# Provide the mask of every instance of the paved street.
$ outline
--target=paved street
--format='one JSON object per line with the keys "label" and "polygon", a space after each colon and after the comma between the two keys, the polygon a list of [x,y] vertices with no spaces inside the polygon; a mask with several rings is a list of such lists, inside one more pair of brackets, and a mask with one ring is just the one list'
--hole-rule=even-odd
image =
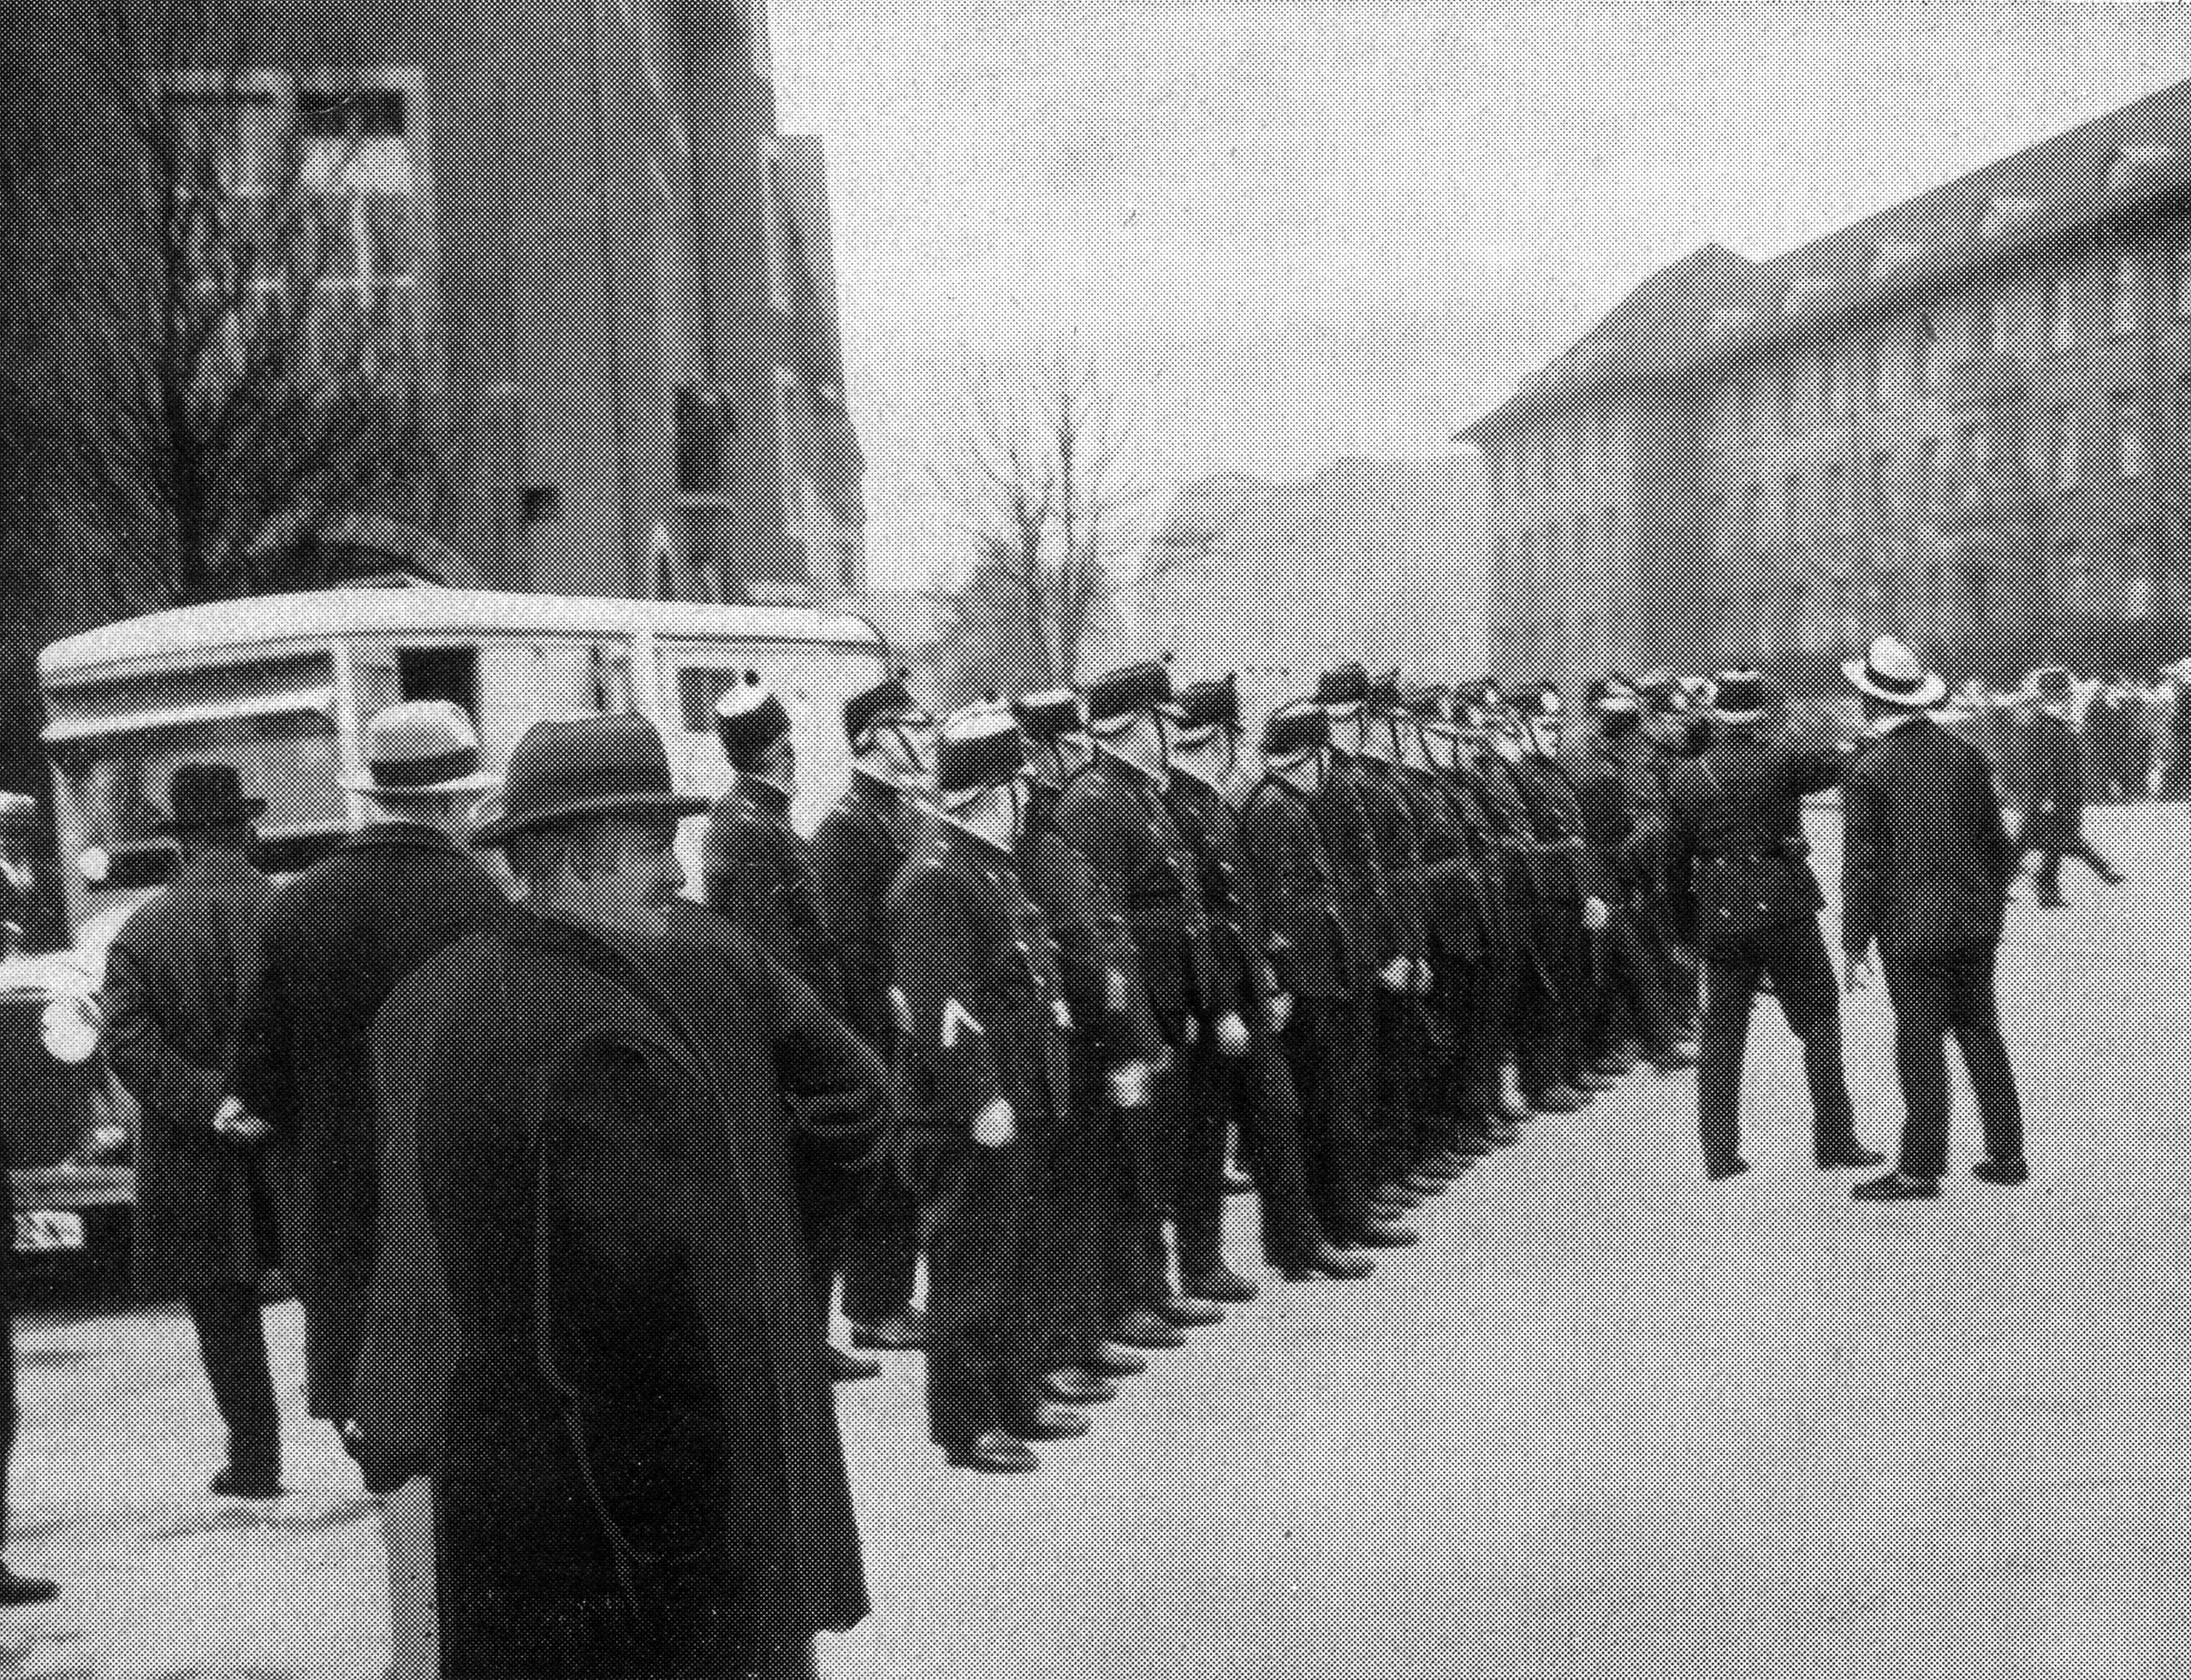
{"label": "paved street", "polygon": [[[1089,1440],[1051,1448],[1032,1479],[956,1474],[919,1440],[914,1362],[841,1393],[877,1613],[827,1653],[831,1674],[864,1680],[1024,1677],[1539,1675],[2132,1677],[2168,1671],[2191,1574],[2191,1402],[2185,1377],[2187,1166],[2175,1118],[2191,1093],[2183,874],[2191,819],[2174,808],[2097,815],[2093,833],[2134,878],[2112,893],[2073,873],[2069,913],[2017,906],[2003,986],[2037,1177],[2015,1191],[1970,1181],[1975,1119],[1958,1109],[1954,1172],[1939,1202],[1864,1207],[1810,1165],[1796,1046],[1768,1007],[1752,1041],[1747,1178],[1707,1186],[1696,1158],[1693,1077],[1639,1076],[1580,1116],[1541,1120],[1422,1214],[1426,1240],[1360,1285],[1280,1285],[1131,1385]],[[271,1511],[214,1502],[201,1491],[217,1460],[210,1404],[177,1315],[27,1321],[14,1565],[64,1583],[57,1605],[0,1613],[0,1676],[379,1676],[388,1652],[377,1523],[324,1428],[291,1420],[291,1497]],[[1897,1124],[1883,997],[1860,997],[1850,1024],[1853,1079],[1867,1141],[1885,1144]],[[274,1312],[286,1396],[300,1380],[294,1308]]]}

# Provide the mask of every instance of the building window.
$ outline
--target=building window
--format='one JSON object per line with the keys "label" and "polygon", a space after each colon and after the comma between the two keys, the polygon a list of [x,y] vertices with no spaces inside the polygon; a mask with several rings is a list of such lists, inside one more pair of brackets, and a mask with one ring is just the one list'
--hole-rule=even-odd
{"label": "building window", "polygon": [[2108,312],[2110,330],[2116,335],[2129,335],[2137,332],[2141,323],[2141,264],[2136,252],[2126,249],[2117,255],[2112,270]]}

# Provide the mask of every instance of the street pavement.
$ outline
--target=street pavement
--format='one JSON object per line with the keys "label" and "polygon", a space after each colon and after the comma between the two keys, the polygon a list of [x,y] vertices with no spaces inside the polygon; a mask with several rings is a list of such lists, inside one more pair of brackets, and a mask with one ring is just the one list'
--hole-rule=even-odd
{"label": "street pavement", "polygon": [[[1578,1116],[1541,1119],[1419,1215],[1426,1239],[1360,1284],[1279,1284],[1130,1384],[1088,1440],[1050,1447],[1031,1478],[950,1472],[921,1436],[917,1356],[895,1356],[883,1379],[839,1391],[876,1613],[824,1651],[826,1672],[853,1680],[1551,1675],[2135,1677],[2173,1671],[2191,1595],[2191,1397],[2186,1394],[2186,1149],[2176,1124],[2191,1092],[2182,809],[2097,812],[2093,832],[2134,878],[2113,891],[2073,873],[2067,912],[2016,905],[2002,977],[2007,1028],[2027,1106],[2035,1178],[2008,1190],[1969,1179],[1976,1122],[1959,1089],[1953,1172],[1939,1202],[1866,1206],[1810,1164],[1798,1048],[1768,1003],[1754,1030],[1746,1101],[1748,1177],[1707,1185],[1698,1166],[1692,1076],[1639,1075]],[[16,1454],[15,1567],[62,1582],[56,1605],[0,1612],[0,1677],[377,1677],[389,1659],[379,1524],[326,1428],[292,1415],[288,1498],[270,1508],[211,1499],[216,1432],[185,1321],[169,1311],[23,1323],[24,1437]],[[1899,1123],[1884,996],[1858,996],[1848,1021],[1852,1081],[1867,1140],[1889,1148]],[[296,1309],[270,1312],[285,1397],[301,1381]],[[1234,1264],[1250,1270],[1250,1208],[1235,1202]],[[1819,830],[1821,875],[1836,870],[1830,822]]]}

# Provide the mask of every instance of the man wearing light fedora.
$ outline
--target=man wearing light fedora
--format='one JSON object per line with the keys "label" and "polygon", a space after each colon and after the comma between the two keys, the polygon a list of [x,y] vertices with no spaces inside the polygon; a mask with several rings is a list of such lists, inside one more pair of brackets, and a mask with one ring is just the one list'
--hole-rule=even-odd
{"label": "man wearing light fedora", "polygon": [[380,1012],[372,1063],[390,1134],[416,1138],[416,1176],[387,1178],[386,1227],[358,1389],[360,1457],[383,1481],[423,1469],[433,1478],[442,1680],[659,1680],[810,1676],[814,1633],[851,1627],[868,1610],[860,1552],[796,1196],[793,1174],[865,1174],[882,1128],[884,1073],[873,1052],[739,929],[680,894],[679,823],[707,805],[675,790],[662,737],[645,718],[621,713],[537,723],[513,751],[500,810],[473,837],[505,852],[521,899],[424,963]]}
{"label": "man wearing light fedora", "polygon": [[289,1169],[289,1213],[284,1233],[284,1267],[306,1313],[308,1410],[348,1434],[351,1385],[374,1256],[379,1143],[368,1049],[373,1018],[390,990],[420,963],[504,907],[508,899],[493,872],[459,840],[480,797],[496,784],[481,769],[479,741],[470,715],[450,701],[411,701],[388,707],[368,721],[363,739],[364,773],[348,784],[377,814],[337,851],[282,886],[266,912],[260,963],[240,1012],[229,1071],[229,1112],[268,1125]]}
{"label": "man wearing light fedora", "polygon": [[1855,1189],[1861,1200],[1892,1200],[1935,1196],[1946,1166],[1951,1095],[1945,1042],[1953,1036],[1966,1063],[1980,1112],[1986,1154],[1975,1175],[1992,1184],[2018,1184],[2027,1177],[2019,1095],[1998,1021],[1993,974],[2008,894],[2020,862],[2003,820],[1999,791],[1989,758],[1929,715],[1948,688],[1900,641],[1881,636],[1863,658],[1847,661],[1844,673],[1861,696],[1869,733],[1844,771],[1844,941],[1850,988],[1865,984],[1875,942],[1896,1020],[1897,1063],[1907,1113],[1898,1170]]}
{"label": "man wearing light fedora", "polygon": [[259,1280],[276,1259],[276,1188],[263,1127],[235,1121],[223,1107],[223,1073],[240,988],[247,977],[272,887],[246,856],[264,800],[243,796],[238,771],[225,763],[183,763],[170,778],[169,815],[157,825],[177,848],[174,877],[126,920],[108,954],[102,1003],[105,1061],[140,1109],[136,1133],[138,1199],[132,1264],[140,1289],[151,1297],[181,1293],[196,1332],[210,1384],[229,1434],[229,1461],[211,1484],[217,1495],[270,1499],[281,1495],[282,1433],[263,1323]]}

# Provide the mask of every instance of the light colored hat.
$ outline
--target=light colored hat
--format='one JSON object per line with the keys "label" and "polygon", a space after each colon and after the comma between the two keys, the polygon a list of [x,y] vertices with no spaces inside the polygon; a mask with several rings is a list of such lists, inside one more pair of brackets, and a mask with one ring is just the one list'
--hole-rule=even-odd
{"label": "light colored hat", "polygon": [[1948,693],[1947,684],[1935,674],[1928,673],[1916,654],[1893,636],[1884,635],[1873,640],[1865,657],[1844,662],[1844,676],[1861,692],[1883,703],[1914,710],[1936,706]]}
{"label": "light colored hat", "polygon": [[2074,673],[2065,667],[2057,665],[2042,668],[2031,673],[2026,680],[2026,692],[2037,696],[2065,696],[2074,692],[2075,683]]}
{"label": "light colored hat", "polygon": [[383,798],[483,793],[496,787],[498,779],[480,770],[480,740],[469,714],[460,705],[446,700],[401,702],[382,709],[366,725],[363,746],[367,777],[348,784],[353,790]]}

